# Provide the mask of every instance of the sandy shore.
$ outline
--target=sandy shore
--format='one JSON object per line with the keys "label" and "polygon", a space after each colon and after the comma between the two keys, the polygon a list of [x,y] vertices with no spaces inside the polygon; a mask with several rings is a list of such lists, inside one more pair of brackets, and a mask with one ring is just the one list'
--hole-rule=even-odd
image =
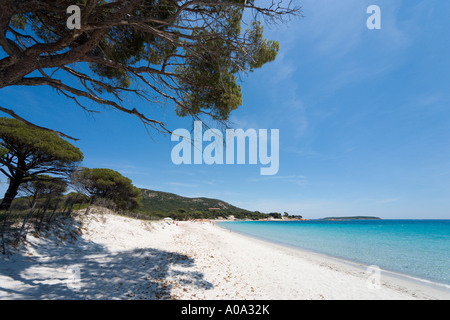
{"label": "sandy shore", "polygon": [[365,269],[317,254],[272,244],[231,232],[211,223],[182,222],[177,225],[158,222],[149,222],[108,214],[93,214],[62,225],[58,229],[38,238],[29,235],[27,244],[5,256],[0,256],[0,299],[235,299],[280,299],[284,300],[297,299],[450,299],[449,291],[444,291],[382,273],[379,286],[369,281],[371,276]]}

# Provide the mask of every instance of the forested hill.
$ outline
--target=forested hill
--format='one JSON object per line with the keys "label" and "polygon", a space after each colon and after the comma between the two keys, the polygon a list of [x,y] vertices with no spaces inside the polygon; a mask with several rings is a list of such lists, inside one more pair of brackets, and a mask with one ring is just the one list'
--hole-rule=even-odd
{"label": "forested hill", "polygon": [[[249,219],[254,220],[275,218],[280,220],[283,216],[278,212],[268,213],[263,213],[256,211],[251,211],[237,207],[221,200],[202,197],[190,198],[171,193],[138,188],[141,192],[142,199],[139,199],[139,207],[131,210],[125,209],[113,204],[106,199],[97,198],[95,204],[102,206],[109,206],[112,204],[114,209],[123,214],[135,214],[142,218],[146,218],[159,219],[167,217],[178,220],[201,219],[218,219],[222,218],[226,219],[232,216],[237,219]],[[89,197],[73,192],[63,195],[55,195],[53,201],[52,205],[59,206],[60,210],[64,212],[70,208],[74,210],[84,209],[88,207]],[[31,203],[30,205],[31,196],[24,196],[15,198],[13,204],[14,210],[22,212],[29,212]],[[48,197],[38,196],[38,206],[45,206]]]}
{"label": "forested hill", "polygon": [[183,208],[186,211],[203,211],[214,210],[230,212],[242,212],[247,210],[239,208],[221,200],[201,197],[195,198],[184,197],[176,194],[165,192],[145,189],[141,189],[142,195],[142,211],[151,212],[165,212],[176,211]]}
{"label": "forested hill", "polygon": [[[255,219],[268,218],[270,215],[251,211],[234,206],[226,202],[221,200],[201,197],[195,198],[184,197],[176,194],[145,189],[141,189],[142,195],[142,206],[139,211],[148,214],[160,216],[163,215],[181,219],[186,218],[213,218],[221,216],[225,218],[231,215],[235,216],[237,218],[246,218]],[[277,214],[277,218],[281,217],[281,214]]]}

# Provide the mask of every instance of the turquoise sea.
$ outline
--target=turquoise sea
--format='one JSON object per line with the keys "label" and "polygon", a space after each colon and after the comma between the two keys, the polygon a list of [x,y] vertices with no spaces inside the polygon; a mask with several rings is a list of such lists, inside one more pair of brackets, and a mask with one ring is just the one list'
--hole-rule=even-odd
{"label": "turquoise sea", "polygon": [[280,244],[292,246],[367,265],[377,265],[382,269],[445,285],[450,288],[450,220],[351,220],[341,221],[312,220],[308,221],[245,221],[221,222],[220,226],[236,232],[245,234]]}

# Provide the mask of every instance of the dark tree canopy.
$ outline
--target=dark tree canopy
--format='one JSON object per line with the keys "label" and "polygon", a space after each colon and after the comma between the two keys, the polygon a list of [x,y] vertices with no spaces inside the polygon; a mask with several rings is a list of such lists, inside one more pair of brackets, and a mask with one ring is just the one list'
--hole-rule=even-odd
{"label": "dark tree canopy", "polygon": [[118,172],[111,169],[101,168],[96,168],[92,169],[83,167],[72,174],[72,185],[80,192],[92,198],[90,199],[101,198],[112,200],[120,209],[131,210],[137,209],[141,204],[142,197],[140,189],[135,187],[130,179],[125,177]]}
{"label": "dark tree canopy", "polygon": [[[279,21],[300,12],[299,7],[293,7],[290,0],[286,5],[282,1],[228,0],[138,0],[122,1],[88,0],[2,0],[0,4],[0,46],[4,52],[0,59],[0,89],[9,86],[49,86],[76,102],[81,107],[88,111],[97,112],[86,107],[94,102],[138,117],[144,124],[164,132],[169,131],[164,123],[151,117],[146,110],[139,110],[127,104],[127,98],[137,96],[149,102],[172,104],[180,116],[190,116],[194,118],[205,115],[219,121],[226,121],[231,111],[242,105],[242,94],[238,80],[241,75],[254,70],[275,59],[279,49],[278,42],[264,39],[261,20]],[[81,29],[69,29],[66,24],[68,18],[67,7],[75,3],[81,10]],[[18,119],[26,121],[14,112],[11,107],[0,106],[0,110]]]}
{"label": "dark tree canopy", "polygon": [[25,178],[18,191],[27,196],[42,195],[60,195],[64,194],[67,190],[68,182],[64,179],[59,177],[55,177],[47,175],[36,175],[38,176]]}
{"label": "dark tree canopy", "polygon": [[9,208],[18,191],[19,186],[27,179],[31,179],[43,174],[51,174],[59,176],[65,176],[69,175],[83,158],[83,154],[79,149],[55,134],[42,129],[29,126],[16,119],[0,118],[0,149],[3,149],[3,154],[0,158],[1,172],[7,176],[9,180],[9,186],[2,202],[0,205],[0,210]]}
{"label": "dark tree canopy", "polygon": [[39,196],[60,196],[66,192],[68,185],[64,178],[55,177],[47,175],[37,175],[33,177],[26,177],[22,183],[19,187],[19,194],[27,196],[30,198],[30,207],[36,201]]}

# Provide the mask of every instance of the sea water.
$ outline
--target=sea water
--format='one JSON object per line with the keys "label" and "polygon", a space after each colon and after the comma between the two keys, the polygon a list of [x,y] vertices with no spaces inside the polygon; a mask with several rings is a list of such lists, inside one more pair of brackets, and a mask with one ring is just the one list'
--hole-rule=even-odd
{"label": "sea water", "polygon": [[385,270],[399,273],[421,279],[443,284],[450,288],[450,220],[349,220],[343,221],[311,220],[309,221],[244,221],[224,222],[220,223],[221,226],[230,230],[253,236],[281,244],[292,246],[367,265],[375,265]]}

